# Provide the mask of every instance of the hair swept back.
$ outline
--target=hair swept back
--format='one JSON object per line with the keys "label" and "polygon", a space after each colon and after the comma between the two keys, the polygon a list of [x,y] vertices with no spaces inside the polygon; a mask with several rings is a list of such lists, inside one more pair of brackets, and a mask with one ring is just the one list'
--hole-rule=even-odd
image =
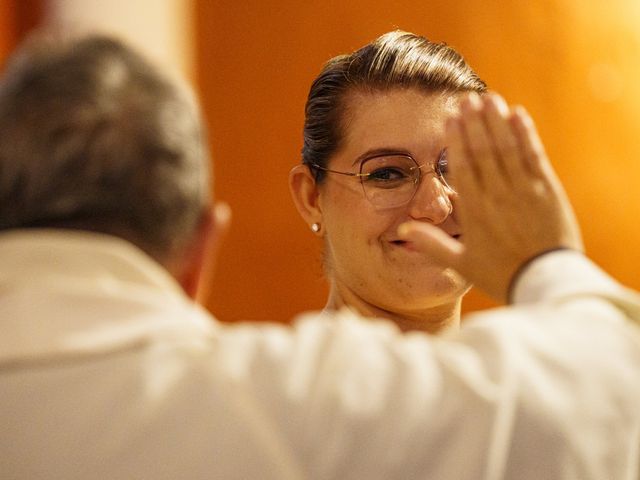
{"label": "hair swept back", "polygon": [[[328,61],[312,84],[305,108],[305,121],[303,135],[302,161],[306,164],[327,167],[329,157],[338,150],[343,137],[341,121],[344,113],[345,96],[354,90],[383,91],[395,88],[414,88],[427,92],[451,93],[469,91],[484,93],[487,87],[484,81],[475,73],[458,52],[444,43],[435,43],[413,33],[397,30],[385,34],[351,54],[337,56]],[[317,181],[321,181],[324,176],[322,170],[314,169]]]}

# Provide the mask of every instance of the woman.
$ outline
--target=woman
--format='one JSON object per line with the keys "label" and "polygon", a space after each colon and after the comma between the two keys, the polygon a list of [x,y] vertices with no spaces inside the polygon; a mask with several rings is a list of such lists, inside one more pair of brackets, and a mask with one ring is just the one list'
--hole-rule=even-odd
{"label": "woman", "polygon": [[447,181],[444,129],[446,119],[455,111],[464,92],[486,92],[486,85],[453,49],[407,32],[395,31],[386,34],[352,54],[335,57],[327,63],[311,87],[306,107],[302,164],[292,170],[289,181],[294,203],[311,230],[325,241],[324,268],[331,287],[326,309],[350,308],[364,315],[391,319],[403,330],[436,331],[459,324],[461,298],[470,286],[453,270],[441,267],[416,252],[411,244],[399,240],[396,230],[400,224],[411,219],[432,223],[453,237],[461,235],[451,204],[457,193]]}

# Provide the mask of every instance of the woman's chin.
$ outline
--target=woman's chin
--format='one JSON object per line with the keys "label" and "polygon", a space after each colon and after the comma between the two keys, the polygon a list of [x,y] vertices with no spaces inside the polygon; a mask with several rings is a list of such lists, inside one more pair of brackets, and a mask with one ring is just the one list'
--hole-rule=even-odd
{"label": "woman's chin", "polygon": [[401,300],[397,303],[416,305],[433,305],[433,306],[456,302],[470,290],[471,284],[453,269],[444,269],[435,267],[422,276],[418,275],[405,278],[395,283],[393,290],[396,298]]}

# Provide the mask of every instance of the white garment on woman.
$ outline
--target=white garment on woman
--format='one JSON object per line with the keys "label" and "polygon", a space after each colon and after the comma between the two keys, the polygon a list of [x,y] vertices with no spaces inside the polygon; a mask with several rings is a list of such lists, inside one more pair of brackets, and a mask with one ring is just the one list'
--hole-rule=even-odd
{"label": "white garment on woman", "polygon": [[344,311],[331,317],[306,314],[292,327],[267,324],[221,324],[189,300],[165,270],[133,246],[116,238],[87,233],[52,231],[26,231],[0,234],[0,478],[5,479],[368,479],[546,479],[638,479],[640,447],[640,327],[640,302],[578,253],[558,252],[540,258],[522,275],[516,290],[517,308],[502,308],[467,317],[459,333],[442,338],[417,333],[404,335],[388,322],[364,320]]}

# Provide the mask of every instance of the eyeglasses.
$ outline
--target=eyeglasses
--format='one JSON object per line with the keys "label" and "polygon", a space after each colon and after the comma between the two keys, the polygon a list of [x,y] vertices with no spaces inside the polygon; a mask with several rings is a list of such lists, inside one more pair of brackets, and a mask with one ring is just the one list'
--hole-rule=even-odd
{"label": "eyeglasses", "polygon": [[321,171],[359,178],[362,185],[365,197],[377,208],[390,208],[402,206],[410,202],[418,189],[425,167],[429,169],[426,173],[433,173],[438,179],[444,188],[441,195],[445,196],[449,204],[447,193],[455,193],[455,189],[451,185],[447,177],[448,167],[446,149],[441,152],[439,159],[434,165],[428,164],[419,165],[411,156],[403,154],[381,155],[368,158],[361,162],[359,173],[332,170],[313,163],[309,165]]}

